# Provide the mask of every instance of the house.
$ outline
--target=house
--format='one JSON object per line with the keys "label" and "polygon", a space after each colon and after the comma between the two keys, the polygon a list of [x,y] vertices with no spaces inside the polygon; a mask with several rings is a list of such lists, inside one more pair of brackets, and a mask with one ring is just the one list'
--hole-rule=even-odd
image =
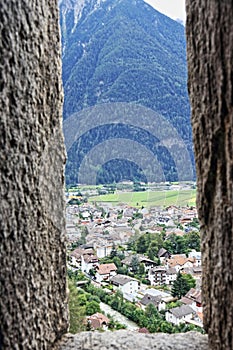
{"label": "house", "polygon": [[92,315],[87,317],[88,324],[89,324],[91,329],[94,330],[102,328],[102,329],[106,330],[108,329],[108,325],[110,321],[109,318],[102,314],[97,312],[98,313],[96,313]]}
{"label": "house", "polygon": [[120,290],[123,294],[124,297],[127,297],[128,294],[133,294],[137,293],[140,285],[139,281],[135,279],[125,275],[118,274],[110,278],[110,282],[112,283],[114,289],[116,290]]}
{"label": "house", "polygon": [[195,266],[198,267],[202,265],[201,257],[201,255],[202,257],[201,252],[198,252],[194,250],[192,250],[189,254],[189,258],[195,258]]}
{"label": "house", "polygon": [[196,279],[200,279],[202,276],[202,267],[200,266],[198,267],[194,267],[184,268],[182,269],[182,273],[193,275],[191,276]]}
{"label": "house", "polygon": [[164,216],[159,216],[157,219],[157,224],[161,225],[170,226],[172,223],[172,227],[174,224],[172,220],[171,220],[170,216],[166,216],[162,215]]}
{"label": "house", "polygon": [[86,220],[90,218],[91,214],[90,215],[89,211],[85,210],[87,211],[82,212],[81,214],[84,220]]}
{"label": "house", "polygon": [[96,273],[95,278],[96,276],[96,282],[102,283],[100,282],[104,281],[109,281],[110,279],[110,277],[114,276],[118,273],[116,273],[117,269],[116,265],[114,263],[110,263],[108,264],[101,264],[96,267]]}
{"label": "house", "polygon": [[166,305],[164,301],[161,296],[154,296],[149,294],[145,294],[143,298],[140,300],[139,304],[143,310],[145,310],[147,305],[151,304],[155,306],[158,310],[159,311],[164,310]]}
{"label": "house", "polygon": [[169,259],[170,259],[171,255],[166,249],[162,248],[161,248],[158,253],[158,257],[160,260],[162,264],[164,260]]}
{"label": "house", "polygon": [[94,253],[93,249],[85,247],[85,250],[83,247],[85,246],[82,246],[75,249],[75,250],[71,252],[69,258],[68,258],[70,265],[74,267],[81,268],[81,260],[82,255],[86,254],[87,255],[93,255]]}
{"label": "house", "polygon": [[148,288],[150,289],[146,289],[146,293],[144,294],[149,294],[151,296],[160,296],[162,299],[166,304],[176,300],[174,297],[173,298],[169,292],[165,292],[157,289],[151,288],[152,289]]}
{"label": "house", "polygon": [[79,248],[75,249],[75,250],[71,252],[70,256],[68,258],[69,263],[72,267],[81,268],[81,250],[82,249]]}
{"label": "house", "polygon": [[178,272],[182,269],[186,268],[193,267],[195,263],[195,258],[187,258],[181,255],[175,255],[177,256],[172,256],[171,259],[167,260],[166,266],[170,268],[172,267],[176,269],[177,273]]}
{"label": "house", "polygon": [[169,285],[173,284],[177,277],[177,272],[175,268],[168,268],[164,266],[157,266],[149,270],[148,277],[149,282],[150,280],[151,285],[165,285],[163,284]]}
{"label": "house", "polygon": [[124,218],[131,219],[134,214],[136,211],[136,209],[132,207],[127,207],[129,208],[124,209],[123,214]]}
{"label": "house", "polygon": [[187,322],[187,324],[191,324],[198,327],[203,328],[203,315],[202,313],[198,313],[196,314],[195,314],[193,318],[190,320],[185,322]]}
{"label": "house", "polygon": [[147,208],[143,208],[139,210],[140,211],[138,212],[143,214],[143,217],[146,216],[150,215],[149,214],[149,210]]}
{"label": "house", "polygon": [[203,328],[203,313],[201,312],[197,312],[193,319],[190,321],[189,322],[190,324],[194,324],[196,326]]}
{"label": "house", "polygon": [[201,278],[202,276],[202,267],[200,266],[198,267],[193,267],[193,275],[191,275],[195,278]]}
{"label": "house", "polygon": [[167,207],[166,210],[167,211],[169,215],[173,215],[177,213],[179,209],[179,208],[173,205],[171,205]]}
{"label": "house", "polygon": [[188,305],[192,307],[194,311],[201,313],[202,313],[202,300],[201,291],[199,290],[194,289],[196,288],[191,288],[184,297],[182,297],[180,301],[185,305]]}
{"label": "house", "polygon": [[112,246],[113,248],[112,244],[104,244],[102,245],[96,245],[96,254],[98,258],[103,258],[110,255],[110,254],[112,250]]}
{"label": "house", "polygon": [[89,273],[91,269],[95,269],[98,266],[99,262],[98,257],[95,255],[94,255],[85,254],[81,256],[81,271],[84,273]]}
{"label": "house", "polygon": [[175,325],[180,325],[181,323],[185,323],[191,320],[195,314],[194,310],[188,305],[182,305],[182,306],[174,308],[171,309],[167,311],[165,315],[166,319],[166,321],[171,323]]}
{"label": "house", "polygon": [[166,284],[168,285],[172,285],[175,280],[176,280],[177,276],[177,272],[175,268],[170,268],[166,269]]}
{"label": "house", "polygon": [[[197,218],[197,209],[193,207],[192,207],[188,209],[186,207],[183,211],[183,215],[186,217],[184,218],[188,218],[194,220],[192,219]],[[182,218],[183,220],[183,217]]]}
{"label": "house", "polygon": [[163,266],[157,266],[149,270],[148,275],[148,280],[149,280],[151,285],[161,285],[166,284],[166,268]]}

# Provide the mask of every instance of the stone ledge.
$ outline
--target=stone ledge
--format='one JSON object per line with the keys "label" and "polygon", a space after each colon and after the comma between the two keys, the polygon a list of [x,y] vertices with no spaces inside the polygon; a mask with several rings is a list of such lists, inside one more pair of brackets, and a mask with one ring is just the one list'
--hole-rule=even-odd
{"label": "stone ledge", "polygon": [[75,335],[66,335],[60,347],[60,350],[188,350],[208,350],[208,337],[199,333],[193,332],[174,334],[157,333],[153,334],[143,334],[122,330],[120,331],[110,332],[110,331],[101,333],[97,332],[85,332]]}

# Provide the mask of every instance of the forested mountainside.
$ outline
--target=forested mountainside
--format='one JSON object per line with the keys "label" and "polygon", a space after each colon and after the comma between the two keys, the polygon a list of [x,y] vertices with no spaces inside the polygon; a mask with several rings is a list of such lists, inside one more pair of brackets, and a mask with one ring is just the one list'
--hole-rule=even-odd
{"label": "forested mountainside", "polygon": [[[187,89],[186,53],[184,27],[179,23],[160,13],[142,0],[60,0],[60,18],[62,38],[62,53],[64,97],[64,127],[66,141],[70,139],[70,133],[74,132],[73,124],[69,122],[75,115],[78,120],[80,112],[102,104],[117,103],[131,103],[143,106],[152,110],[163,117],[175,128],[185,144],[193,161],[190,119],[190,110]],[[178,175],[169,149],[159,146],[159,142],[147,137],[145,146],[142,136],[147,130],[142,130],[127,122],[127,115],[125,125],[108,123],[84,132],[68,147],[68,158],[66,170],[66,183],[77,183],[79,167],[83,159],[94,146],[116,137],[133,140],[143,145],[153,153],[163,165],[165,180],[177,180]],[[97,182],[103,183],[117,181],[127,178],[141,180],[145,179],[144,170],[134,162],[124,159],[119,155],[96,170],[97,174]],[[170,147],[176,147],[175,143],[170,143]],[[182,153],[178,147],[176,151]]]}

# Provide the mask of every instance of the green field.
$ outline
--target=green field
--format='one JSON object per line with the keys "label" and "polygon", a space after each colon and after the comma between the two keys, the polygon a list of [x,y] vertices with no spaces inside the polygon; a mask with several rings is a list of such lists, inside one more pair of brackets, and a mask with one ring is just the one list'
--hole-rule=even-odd
{"label": "green field", "polygon": [[164,206],[174,205],[181,206],[196,206],[196,190],[181,190],[177,191],[173,190],[167,190],[169,191],[133,192],[117,192],[113,194],[102,195],[88,198],[90,202],[108,202],[113,204],[111,205],[117,205],[120,203],[125,203],[134,207],[138,207],[145,206],[143,207]]}

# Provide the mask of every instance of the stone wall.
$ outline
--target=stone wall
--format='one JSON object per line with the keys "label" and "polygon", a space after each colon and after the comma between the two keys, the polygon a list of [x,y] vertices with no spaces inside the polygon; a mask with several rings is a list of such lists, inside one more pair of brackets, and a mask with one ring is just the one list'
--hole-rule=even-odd
{"label": "stone wall", "polygon": [[188,350],[206,350],[208,346],[207,336],[192,332],[171,335],[162,333],[158,334],[143,334],[122,330],[124,331],[106,332],[102,333],[94,332],[85,332],[75,336],[67,336],[64,342],[61,346],[60,350]]}
{"label": "stone wall", "polygon": [[197,200],[198,214],[201,226],[202,244],[202,251],[203,281],[202,285],[204,313],[204,325],[209,337],[209,349],[220,350],[233,349],[233,218],[233,81],[233,2],[226,0],[186,0],[187,8],[187,21],[186,25],[188,58],[189,90],[192,109],[192,123],[198,183],[198,195]]}
{"label": "stone wall", "polygon": [[64,179],[63,170],[65,159],[62,131],[62,99],[60,45],[57,2],[53,0],[8,0],[1,1],[0,12],[0,161],[0,264],[1,268],[0,335],[1,349],[49,349],[67,331],[66,260],[64,226],[64,206],[63,193]]}

